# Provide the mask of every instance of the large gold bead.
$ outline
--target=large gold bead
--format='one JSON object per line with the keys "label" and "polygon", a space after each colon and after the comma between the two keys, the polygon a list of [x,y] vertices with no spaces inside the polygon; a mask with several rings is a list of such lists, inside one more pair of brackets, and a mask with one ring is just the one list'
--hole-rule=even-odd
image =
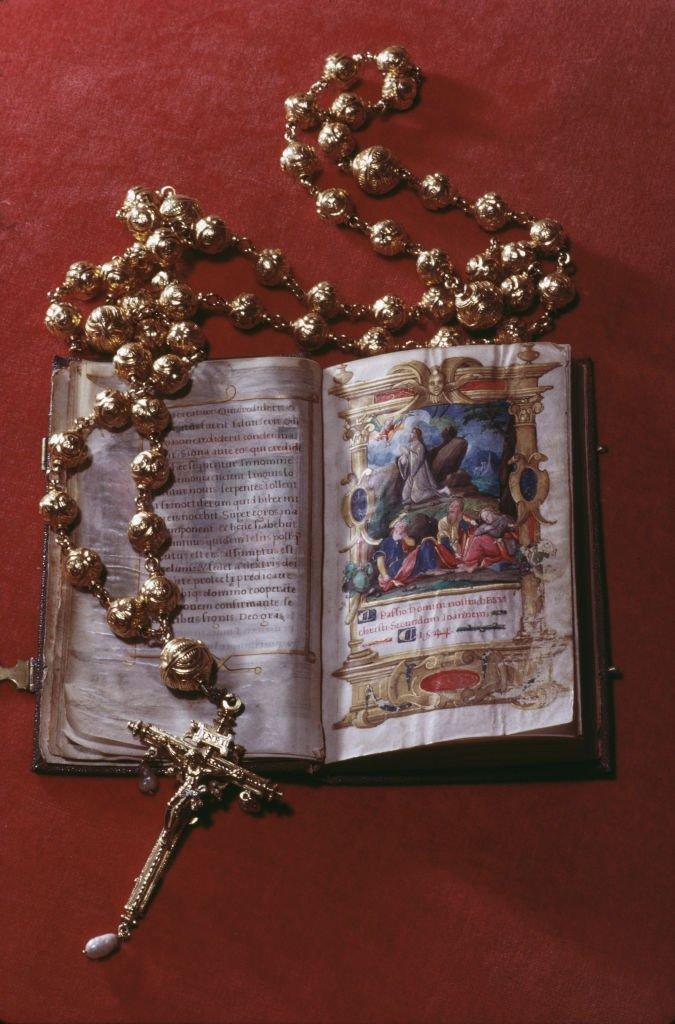
{"label": "large gold bead", "polygon": [[178,283],[175,278],[172,272],[166,269],[162,269],[154,273],[149,284],[149,291],[154,297],[158,297],[165,288],[172,283]]}
{"label": "large gold bead", "polygon": [[143,381],[150,375],[152,364],[152,355],[149,349],[137,342],[132,342],[121,345],[113,357],[113,367],[119,378],[128,381]]}
{"label": "large gold bead", "polygon": [[169,535],[165,520],[160,516],[153,512],[143,510],[136,513],[129,522],[127,534],[131,546],[138,552],[145,555],[157,555],[168,541]]}
{"label": "large gold bead", "polygon": [[116,298],[126,293],[132,285],[132,274],[121,257],[117,256],[101,265],[100,269],[102,277],[103,288],[109,297]]}
{"label": "large gold bead", "polygon": [[149,292],[143,291],[125,295],[119,300],[118,306],[127,320],[132,324],[136,324],[143,320],[156,316],[157,312],[157,306],[153,298]]}
{"label": "large gold bead", "polygon": [[90,346],[97,351],[104,353],[112,353],[122,344],[130,339],[132,332],[132,326],[117,306],[109,305],[104,305],[95,308],[90,314],[85,325],[85,335]]}
{"label": "large gold bead", "polygon": [[514,317],[505,320],[498,328],[495,334],[495,342],[499,344],[519,344],[529,339],[529,334],[527,326],[522,320]]}
{"label": "large gold bead", "polygon": [[163,321],[157,318],[149,318],[141,321],[136,327],[134,337],[138,342],[143,344],[152,351],[156,352],[165,346],[167,335],[167,328]]}
{"label": "large gold bead", "polygon": [[183,245],[179,236],[167,227],[161,227],[154,231],[148,237],[146,241],[146,247],[162,267],[168,267],[176,263],[182,257]]}
{"label": "large gold bead", "polygon": [[379,354],[388,350],[392,343],[392,338],[387,328],[377,326],[369,329],[358,339],[356,343],[361,353],[366,356]]}
{"label": "large gold bead", "polygon": [[62,466],[69,468],[76,466],[86,460],[88,453],[87,445],[82,434],[75,430],[68,430],[50,435],[48,442],[48,449],[51,459]]}
{"label": "large gold bead", "polygon": [[161,399],[154,397],[149,396],[136,399],[131,405],[131,417],[133,425],[139,434],[146,437],[165,431],[168,427],[170,422],[169,410]]}
{"label": "large gold bead", "polygon": [[576,291],[573,280],[561,271],[556,271],[542,277],[538,283],[538,289],[541,300],[544,304],[554,308],[561,308],[569,304],[574,299]]}
{"label": "large gold bead", "polygon": [[102,278],[100,267],[92,263],[84,261],[78,261],[69,267],[65,276],[64,283],[67,289],[75,298],[83,300],[91,299],[101,290]]}
{"label": "large gold bead", "polygon": [[56,527],[69,526],[77,518],[79,511],[78,506],[74,499],[66,492],[57,488],[53,488],[44,495],[39,504],[39,510],[43,520],[51,526]]}
{"label": "large gold bead", "polygon": [[346,158],[352,153],[355,147],[355,141],[348,126],[341,122],[334,122],[328,121],[322,127],[317,136],[317,142],[322,151],[333,160],[338,161]]}
{"label": "large gold bead", "polygon": [[146,485],[154,491],[159,490],[165,485],[169,478],[171,470],[166,455],[159,451],[150,449],[139,452],[134,458],[131,464],[131,473],[136,483]]}
{"label": "large gold bead", "polygon": [[146,187],[136,186],[129,189],[125,196],[123,208],[132,205],[140,203],[153,206],[158,207],[161,200],[160,194],[155,190]]}
{"label": "large gold bead", "polygon": [[416,270],[422,282],[429,285],[433,284],[442,283],[444,279],[453,273],[453,267],[446,253],[439,249],[432,249],[421,252],[418,256],[416,262]]}
{"label": "large gold bead", "polygon": [[326,339],[327,329],[326,323],[322,317],[313,313],[308,313],[292,322],[292,327],[293,335],[302,348],[309,352],[313,352],[319,349],[324,343]]}
{"label": "large gold bead", "polygon": [[281,167],[287,173],[296,177],[312,177],[318,170],[319,165],[316,152],[312,147],[306,144],[297,142],[290,142],[283,151],[280,158]]}
{"label": "large gold bead", "polygon": [[392,256],[399,254],[404,250],[409,240],[406,232],[403,227],[393,220],[386,219],[372,225],[369,232],[370,240],[374,250],[381,255]]}
{"label": "large gold bead", "polygon": [[527,273],[518,273],[510,275],[502,280],[500,285],[501,293],[508,308],[515,311],[521,311],[526,309],[532,304],[535,294],[535,287],[533,281]]}
{"label": "large gold bead", "polygon": [[160,671],[162,682],[171,689],[188,692],[193,692],[209,686],[216,662],[209,650],[201,641],[179,637],[171,640],[164,646],[160,658]]}
{"label": "large gold bead", "polygon": [[429,340],[428,345],[432,348],[444,348],[464,345],[469,343],[469,339],[467,334],[462,327],[455,326],[442,326]]}
{"label": "large gold bead", "polygon": [[352,57],[339,53],[332,53],[326,59],[324,66],[324,76],[331,80],[339,82],[344,85],[349,85],[354,81],[357,75],[357,67],[356,63]]}
{"label": "large gold bead", "polygon": [[373,146],[363,150],[356,155],[351,162],[351,169],[359,185],[366,193],[374,195],[384,194],[392,190],[399,184],[401,177],[400,170],[392,154],[387,148],[380,146]]}
{"label": "large gold bead", "polygon": [[480,227],[487,231],[496,231],[503,227],[508,220],[509,210],[504,200],[497,193],[488,192],[476,200],[473,205],[473,212],[476,220]]}
{"label": "large gold bead", "polygon": [[203,214],[199,203],[190,197],[174,194],[170,194],[165,197],[161,203],[159,210],[165,224],[175,232],[183,241],[190,242],[195,224],[200,220]]}
{"label": "large gold bead", "polygon": [[533,244],[530,242],[520,240],[507,243],[501,247],[500,254],[500,258],[503,269],[510,274],[515,274],[525,270],[533,262],[535,254]]}
{"label": "large gold bead", "polygon": [[503,304],[500,292],[494,284],[486,281],[479,281],[468,284],[455,298],[455,304],[457,317],[461,324],[472,329],[482,329],[492,327],[500,321],[503,315]]}
{"label": "large gold bead", "polygon": [[423,294],[420,300],[420,305],[432,319],[441,322],[447,321],[453,316],[455,309],[455,300],[452,292],[438,285],[431,285]]}
{"label": "large gold bead", "polygon": [[405,110],[411,107],[417,94],[417,85],[414,78],[398,70],[392,70],[385,75],[382,88],[382,97],[392,109]]}
{"label": "large gold bead", "polygon": [[198,220],[194,227],[194,243],[198,249],[207,254],[214,255],[224,251],[231,244],[232,236],[224,221],[219,216],[209,215]]}
{"label": "large gold bead", "polygon": [[161,224],[161,217],[157,208],[145,203],[138,203],[130,205],[123,210],[123,217],[126,226],[136,240],[143,241]]}
{"label": "large gold bead", "polygon": [[377,324],[391,331],[395,331],[400,329],[405,325],[407,317],[406,306],[398,296],[388,294],[376,300],[372,306],[372,310],[373,316]]}
{"label": "large gold bead", "polygon": [[243,293],[236,297],[230,304],[230,318],[236,327],[242,330],[250,330],[256,327],[261,321],[264,315],[264,312],[256,296],[251,293]]}
{"label": "large gold bead", "polygon": [[422,203],[427,209],[434,210],[444,209],[453,203],[453,191],[450,182],[446,175],[437,172],[426,175],[421,181],[419,189],[419,195]]}
{"label": "large gold bead", "polygon": [[136,276],[145,279],[151,277],[155,270],[157,265],[157,261],[153,254],[152,254],[141,241],[136,241],[125,250],[124,257],[128,267]]}
{"label": "large gold bead", "polygon": [[411,60],[405,48],[401,46],[389,46],[378,53],[376,57],[376,63],[379,71],[384,74],[394,71],[404,71],[411,67]]}
{"label": "large gold bead", "polygon": [[198,302],[195,292],[187,285],[176,282],[172,282],[163,289],[158,298],[158,304],[163,314],[168,318],[176,322],[188,319],[194,315],[198,308]]}
{"label": "large gold bead", "polygon": [[551,254],[557,252],[561,247],[565,240],[564,230],[560,223],[552,219],[546,218],[534,221],[530,227],[530,239],[539,251],[545,254]]}
{"label": "large gold bead", "polygon": [[98,392],[95,398],[93,411],[98,425],[107,429],[118,429],[126,426],[129,422],[130,417],[131,399],[129,394],[115,389],[106,389]]}
{"label": "large gold bead", "polygon": [[303,130],[311,129],[317,126],[320,120],[320,116],[313,96],[306,93],[300,93],[289,96],[284,102],[285,118],[287,123],[294,125]]}
{"label": "large gold bead", "polygon": [[181,596],[178,586],[166,576],[160,573],[156,573],[149,576],[142,586],[139,593],[139,600],[152,616],[172,613],[180,602]]}
{"label": "large gold bead", "polygon": [[326,319],[332,318],[339,312],[340,306],[334,286],[329,282],[323,281],[317,283],[308,290],[307,295],[307,299],[310,309],[315,313]]}
{"label": "large gold bead", "polygon": [[139,636],[150,624],[148,613],[139,602],[131,598],[123,597],[112,600],[108,608],[106,618],[109,627],[117,636],[123,639],[130,639]]}
{"label": "large gold bead", "polygon": [[256,259],[255,266],[255,272],[258,279],[264,286],[271,287],[277,285],[281,282],[288,271],[288,265],[286,260],[282,251],[278,249],[265,249],[260,251]]}
{"label": "large gold bead", "polygon": [[470,280],[490,280],[494,281],[500,276],[501,266],[499,259],[495,256],[488,252],[475,255],[469,259],[466,265],[466,271],[467,275]]}
{"label": "large gold bead", "polygon": [[170,350],[179,355],[189,356],[205,348],[206,340],[202,330],[195,322],[190,320],[173,323],[166,335],[166,343]]}
{"label": "large gold bead", "polygon": [[330,112],[334,120],[338,121],[346,125],[353,130],[357,130],[363,126],[367,118],[367,109],[362,99],[356,94],[349,92],[344,92],[337,96],[331,105]]}
{"label": "large gold bead", "polygon": [[339,188],[329,188],[319,192],[316,198],[316,207],[318,215],[323,219],[341,225],[355,213],[354,201],[346,190]]}
{"label": "large gold bead", "polygon": [[82,322],[82,315],[79,309],[71,303],[59,300],[50,303],[45,314],[45,325],[52,334],[65,340],[72,335],[78,333]]}
{"label": "large gold bead", "polygon": [[166,394],[173,394],[186,386],[189,380],[189,368],[186,362],[178,355],[170,353],[158,357],[152,365],[152,381],[159,390]]}
{"label": "large gold bead", "polygon": [[69,551],[64,561],[64,574],[67,581],[72,585],[78,587],[87,587],[100,581],[104,573],[104,566],[100,556],[96,551],[86,548],[74,548]]}

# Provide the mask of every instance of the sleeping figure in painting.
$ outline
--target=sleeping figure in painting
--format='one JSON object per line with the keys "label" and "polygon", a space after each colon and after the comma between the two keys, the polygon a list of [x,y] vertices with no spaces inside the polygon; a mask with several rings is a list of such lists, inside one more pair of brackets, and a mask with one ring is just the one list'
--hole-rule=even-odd
{"label": "sleeping figure in painting", "polygon": [[515,564],[518,548],[518,538],[516,524],[511,518],[490,508],[483,508],[480,513],[480,523],[467,541],[459,570],[471,573],[480,568],[491,568],[495,570]]}

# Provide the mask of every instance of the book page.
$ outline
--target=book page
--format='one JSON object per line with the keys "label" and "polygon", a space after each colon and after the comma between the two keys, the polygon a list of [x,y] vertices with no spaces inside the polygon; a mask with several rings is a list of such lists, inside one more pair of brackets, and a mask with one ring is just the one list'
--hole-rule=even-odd
{"label": "book page", "polygon": [[570,404],[570,358],[568,346],[538,343],[536,347],[483,345],[388,354],[330,368],[324,373],[325,539],[323,652],[323,714],[327,762],[447,741],[556,730],[573,735],[577,678],[574,626]]}
{"label": "book page", "polygon": [[[172,485],[156,497],[155,510],[166,518],[172,541],[162,561],[167,573],[181,588],[184,603],[174,623],[175,634],[205,641],[218,661],[218,683],[237,692],[246,705],[238,721],[237,738],[252,759],[321,759],[323,742],[320,717],[321,464],[320,372],[314,363],[297,357],[204,362],[197,367],[190,390],[169,402],[173,425],[166,442],[175,477]],[[106,626],[103,610],[90,595],[61,584],[58,550],[52,542],[45,650],[47,661],[40,741],[46,759],[82,763],[127,763],[139,757],[141,749],[126,727],[126,721],[140,718],[181,733],[193,718],[212,719],[215,708],[204,699],[176,697],[160,683],[158,649],[119,640]],[[73,540],[99,551],[108,569],[107,586],[114,596],[135,595],[145,576],[141,557],[132,552],[125,529],[133,510],[134,489],[128,466],[142,441],[133,429],[113,434],[95,429],[89,440],[93,466],[72,478],[72,490],[83,512]],[[89,362],[56,371],[53,430],[59,428],[90,408],[96,391],[117,381],[109,365]]]}

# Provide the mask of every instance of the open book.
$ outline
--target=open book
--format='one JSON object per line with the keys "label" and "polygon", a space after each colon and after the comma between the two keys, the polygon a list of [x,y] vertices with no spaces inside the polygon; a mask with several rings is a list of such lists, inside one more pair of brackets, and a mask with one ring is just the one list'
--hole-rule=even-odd
{"label": "open book", "polygon": [[[568,347],[546,343],[534,346],[479,346],[399,352],[322,368],[310,359],[290,357],[208,361],[197,367],[191,389],[171,403],[173,427],[167,440],[176,480],[155,502],[172,531],[164,566],[184,594],[175,633],[205,641],[219,661],[219,680],[241,696],[246,707],[237,734],[251,761],[268,769],[319,768],[334,775],[435,773],[456,775],[567,764],[598,772],[608,767],[604,685],[606,676],[597,532],[594,525],[595,465],[588,364],[572,364]],[[205,699],[176,698],[159,681],[158,651],[113,637],[96,600],[61,581],[58,546],[50,542],[47,559],[36,767],[43,770],[129,770],[143,753],[125,723],[139,718],[182,733],[192,719],[210,720],[214,710]],[[143,441],[133,432],[94,431],[89,442],[94,465],[71,479],[83,515],[76,542],[99,551],[108,567],[108,588],[116,595],[135,595],[142,579],[142,561],[125,539],[135,492],[127,466]],[[90,411],[96,392],[116,381],[109,364],[63,361],[54,368],[51,431]]]}

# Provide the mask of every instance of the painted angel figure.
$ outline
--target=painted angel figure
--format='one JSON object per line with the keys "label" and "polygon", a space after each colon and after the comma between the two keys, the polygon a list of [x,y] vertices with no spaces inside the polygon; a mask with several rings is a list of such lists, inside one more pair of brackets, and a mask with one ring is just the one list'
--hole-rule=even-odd
{"label": "painted angel figure", "polygon": [[396,460],[399,472],[404,481],[402,496],[403,507],[408,507],[437,499],[440,494],[447,494],[447,489],[439,489],[436,481],[429,467],[427,451],[420,427],[414,427],[411,432],[408,446]]}

